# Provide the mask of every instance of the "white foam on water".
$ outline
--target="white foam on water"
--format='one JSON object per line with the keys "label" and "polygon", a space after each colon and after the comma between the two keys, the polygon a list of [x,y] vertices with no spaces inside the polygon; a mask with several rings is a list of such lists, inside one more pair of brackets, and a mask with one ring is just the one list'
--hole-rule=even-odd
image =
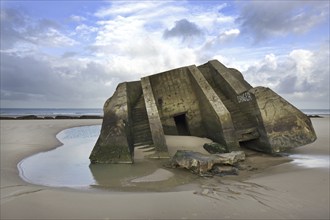
{"label": "white foam on water", "polygon": [[293,159],[292,163],[297,165],[300,166],[308,168],[325,168],[330,169],[329,156],[325,155],[310,155],[298,154],[295,154],[288,156]]}

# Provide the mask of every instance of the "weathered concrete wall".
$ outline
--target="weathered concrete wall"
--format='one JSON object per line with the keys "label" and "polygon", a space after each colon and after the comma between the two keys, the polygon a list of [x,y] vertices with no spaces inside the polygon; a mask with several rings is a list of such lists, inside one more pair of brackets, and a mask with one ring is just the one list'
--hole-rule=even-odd
{"label": "weathered concrete wall", "polygon": [[249,83],[245,81],[243,75],[237,70],[232,68],[228,68],[216,60],[212,60],[198,67],[203,74],[206,79],[214,90],[220,90],[225,96],[227,98],[231,100],[237,104],[244,102],[249,101],[251,98],[247,92],[247,91],[253,87]]}
{"label": "weathered concrete wall", "polygon": [[228,68],[232,74],[234,74],[236,78],[240,80],[245,88],[246,92],[245,90],[243,93],[237,95],[236,100],[234,100],[236,103],[241,112],[243,112],[253,124],[257,127],[258,123],[257,118],[257,112],[255,111],[256,105],[254,96],[250,94],[249,90],[253,88],[244,78],[242,74],[237,70],[236,69]]}
{"label": "weathered concrete wall", "polygon": [[237,72],[233,71],[233,70],[226,67],[218,61],[217,60],[213,60],[206,63],[208,64],[212,74],[213,74],[213,78],[217,86],[222,89],[222,90],[226,96],[227,97],[234,101],[238,100],[237,99],[236,97],[246,91],[250,88],[244,83],[244,79],[237,74]]}
{"label": "weathered concrete wall", "polygon": [[235,150],[239,148],[239,144],[236,138],[235,131],[231,117],[230,113],[204,77],[203,75],[196,66],[189,66],[188,68],[191,73],[191,81],[194,86],[194,90],[197,92],[200,105],[200,108],[203,109],[201,113],[203,121],[204,127],[207,132],[207,136],[211,139],[227,146],[230,151]]}
{"label": "weathered concrete wall", "polygon": [[130,152],[129,143],[127,135],[127,131],[129,130],[128,124],[129,118],[128,108],[127,91],[127,83],[122,83],[118,85],[118,86],[113,96],[106,101],[103,108],[104,112],[104,116],[102,126],[101,133],[90,156],[91,163],[133,163],[132,152]]}
{"label": "weathered concrete wall", "polygon": [[152,138],[155,149],[155,154],[154,154],[148,157],[152,158],[168,158],[169,156],[165,138],[164,133],[158,111],[155,99],[152,88],[150,82],[149,77],[145,77],[141,79],[141,83],[144,96],[145,103],[149,121]]}
{"label": "weathered concrete wall", "polygon": [[255,87],[249,91],[255,98],[257,106],[254,111],[259,111],[258,116],[259,125],[258,125],[261,135],[257,144],[251,145],[250,147],[264,152],[275,153],[291,149],[300,146],[308,144],[316,140],[316,135],[311,122],[309,118],[303,113],[285,100],[270,89],[262,87]]}
{"label": "weathered concrete wall", "polygon": [[[234,68],[227,68],[231,74],[231,75],[235,77],[235,79],[239,80],[242,87],[244,87],[246,88],[242,90],[247,90],[253,87],[244,79],[244,78],[241,72]],[[218,61],[212,61],[214,62],[221,63]]]}
{"label": "weathered concrete wall", "polygon": [[245,81],[243,76],[238,70],[231,68],[226,67],[216,60],[214,60],[198,67],[201,71],[214,90],[222,100],[225,105],[231,114],[237,134],[237,137],[239,140],[256,138],[258,136],[256,126],[257,128],[257,123],[254,109],[255,105],[251,95],[247,91],[253,87],[249,83]]}
{"label": "weathered concrete wall", "polygon": [[149,77],[158,110],[161,119],[165,134],[177,135],[178,134],[175,122],[173,117],[180,114],[185,114],[190,134],[196,136],[203,136],[205,132],[201,129],[202,125],[200,111],[198,102],[194,90],[191,85],[188,69],[185,67],[176,69],[151,76]]}
{"label": "weathered concrete wall", "polygon": [[[234,76],[236,80],[238,80],[240,83],[241,88],[240,91],[235,91],[236,95],[236,100],[232,100],[234,101],[238,104],[240,111],[241,111],[248,115],[250,119],[254,119],[255,117],[254,113],[253,115],[255,105],[252,103],[256,100],[254,100],[252,95],[249,93],[249,89],[251,89],[253,88],[244,78],[241,72],[233,68],[228,68],[228,69],[232,76]],[[229,80],[227,81],[233,80],[233,78],[232,78]],[[237,93],[237,92],[241,92],[242,93]]]}
{"label": "weathered concrete wall", "polygon": [[248,91],[245,92],[240,95],[236,97],[238,102],[237,105],[240,111],[246,115],[248,117],[249,121],[253,123],[253,124],[257,129],[259,132],[258,125],[258,117],[259,111],[256,111],[256,106],[257,108],[255,97]]}

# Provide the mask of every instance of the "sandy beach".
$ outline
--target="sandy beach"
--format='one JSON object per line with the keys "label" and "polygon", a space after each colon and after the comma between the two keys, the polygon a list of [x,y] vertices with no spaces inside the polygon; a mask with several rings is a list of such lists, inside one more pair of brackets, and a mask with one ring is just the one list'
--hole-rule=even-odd
{"label": "sandy beach", "polygon": [[[314,143],[293,150],[290,154],[313,157],[324,156],[327,160],[327,166],[314,166],[306,167],[299,165],[298,161],[290,162],[288,157],[273,157],[249,151],[246,164],[255,169],[243,171],[237,176],[206,178],[201,177],[191,185],[187,184],[174,191],[162,192],[115,192],[98,190],[94,191],[86,191],[75,189],[50,187],[35,185],[25,182],[20,178],[17,164],[23,159],[34,154],[61,146],[61,142],[55,138],[56,134],[64,129],[77,126],[98,125],[102,123],[101,119],[79,120],[1,120],[1,219],[330,219],[329,204],[329,117],[311,119],[318,137]],[[155,178],[162,180],[174,176],[166,169],[160,169],[150,175],[133,180],[137,182],[151,181]],[[197,149],[199,144],[192,146],[187,139],[175,139],[175,137],[166,137],[172,155],[180,147],[174,146],[179,142],[185,143],[182,149],[192,148]]]}

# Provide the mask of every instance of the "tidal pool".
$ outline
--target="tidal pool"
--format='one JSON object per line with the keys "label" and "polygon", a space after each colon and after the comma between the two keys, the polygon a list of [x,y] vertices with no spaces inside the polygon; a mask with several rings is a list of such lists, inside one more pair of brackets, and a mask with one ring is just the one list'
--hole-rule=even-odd
{"label": "tidal pool", "polygon": [[[100,133],[101,126],[86,126],[67,129],[62,131],[56,136],[64,145],[46,152],[39,153],[24,159],[18,165],[20,177],[25,181],[34,184],[55,187],[66,187],[85,190],[96,190],[127,191],[169,191],[186,190],[192,185],[200,183],[201,178],[183,169],[168,169],[163,166],[168,162],[165,160],[159,160],[137,159],[134,164],[90,164],[89,156]],[[329,156],[317,155],[311,155],[294,153],[288,156],[293,159],[292,163],[298,166],[302,166],[308,168],[325,168],[329,169]]]}
{"label": "tidal pool", "polygon": [[[168,169],[164,168],[165,160],[136,160],[134,164],[90,164],[89,156],[100,133],[101,126],[89,126],[77,127],[64,130],[57,134],[57,138],[64,144],[56,149],[39,153],[24,159],[18,165],[20,176],[24,181],[34,184],[55,187],[66,187],[87,190],[97,189],[121,191],[164,191],[175,190],[175,188],[191,182],[198,177],[186,171],[178,169]],[[164,175],[165,172],[174,174],[167,177],[169,178],[161,178],[154,180],[149,175]],[[143,181],[144,178],[152,181]]]}

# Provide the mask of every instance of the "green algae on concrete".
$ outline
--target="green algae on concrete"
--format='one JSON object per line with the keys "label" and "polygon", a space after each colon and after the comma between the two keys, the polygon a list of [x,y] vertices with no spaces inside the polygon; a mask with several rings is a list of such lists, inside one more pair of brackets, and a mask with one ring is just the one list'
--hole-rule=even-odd
{"label": "green algae on concrete", "polygon": [[133,163],[132,151],[131,153],[129,149],[132,149],[129,136],[130,134],[128,125],[129,119],[128,111],[127,92],[127,83],[122,83],[118,85],[118,86],[113,96],[106,101],[104,105],[104,116],[100,135],[90,156],[91,163]]}

